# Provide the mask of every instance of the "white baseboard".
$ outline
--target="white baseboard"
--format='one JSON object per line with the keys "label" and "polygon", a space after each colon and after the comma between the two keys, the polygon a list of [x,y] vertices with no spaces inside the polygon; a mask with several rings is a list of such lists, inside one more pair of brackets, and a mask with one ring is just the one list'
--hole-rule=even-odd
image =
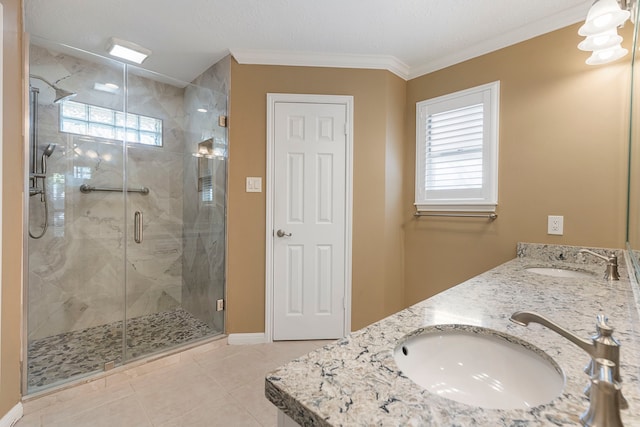
{"label": "white baseboard", "polygon": [[229,334],[227,339],[229,345],[238,345],[257,344],[266,343],[266,337],[264,333],[240,333],[238,334]]}
{"label": "white baseboard", "polygon": [[18,402],[13,408],[0,419],[0,427],[10,427],[14,425],[23,415],[23,406],[21,402]]}

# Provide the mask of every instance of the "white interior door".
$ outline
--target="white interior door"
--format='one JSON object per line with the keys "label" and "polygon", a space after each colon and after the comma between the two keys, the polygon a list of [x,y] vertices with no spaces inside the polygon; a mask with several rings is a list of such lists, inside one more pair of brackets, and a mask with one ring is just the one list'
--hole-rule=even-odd
{"label": "white interior door", "polygon": [[347,108],[346,104],[276,102],[273,111],[273,169],[273,340],[326,339],[343,337],[345,329],[345,288],[347,246],[346,227],[347,203]]}

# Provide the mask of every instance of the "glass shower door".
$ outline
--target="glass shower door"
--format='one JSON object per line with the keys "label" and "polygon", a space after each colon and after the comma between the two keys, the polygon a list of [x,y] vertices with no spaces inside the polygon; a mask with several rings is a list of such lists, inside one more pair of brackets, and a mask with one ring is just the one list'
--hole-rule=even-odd
{"label": "glass shower door", "polygon": [[226,98],[208,89],[162,77],[128,66],[127,77],[128,95],[126,105],[126,230],[126,290],[125,301],[126,321],[125,360],[136,359],[219,334],[224,331],[224,312],[216,310],[218,300],[224,299],[226,170],[226,128],[218,126],[217,115],[226,115]]}
{"label": "glass shower door", "polygon": [[[29,149],[33,163],[27,181],[29,188],[28,276],[26,289],[27,317],[27,362],[25,391],[32,393],[98,372],[123,361],[124,276],[124,196],[120,190],[123,186],[124,152],[115,120],[115,112],[124,110],[124,66],[120,63],[93,56],[35,38],[30,50],[31,130]],[[58,99],[63,91],[76,95],[65,99]],[[112,193],[96,189],[116,189]]]}

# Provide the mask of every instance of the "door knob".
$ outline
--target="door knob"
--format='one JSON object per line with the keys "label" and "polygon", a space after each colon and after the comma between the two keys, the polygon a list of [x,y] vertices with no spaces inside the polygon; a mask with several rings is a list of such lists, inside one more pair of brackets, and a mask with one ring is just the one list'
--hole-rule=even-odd
{"label": "door knob", "polygon": [[276,235],[279,237],[284,237],[286,236],[289,237],[293,235],[290,233],[286,233],[284,230],[280,229],[276,232]]}

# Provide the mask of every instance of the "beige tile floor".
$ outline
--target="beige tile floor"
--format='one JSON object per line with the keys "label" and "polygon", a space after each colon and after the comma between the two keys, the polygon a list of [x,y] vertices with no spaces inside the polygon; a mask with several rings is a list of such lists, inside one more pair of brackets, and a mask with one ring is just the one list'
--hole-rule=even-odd
{"label": "beige tile floor", "polygon": [[111,427],[272,426],[276,426],[276,409],[264,396],[264,381],[265,373],[328,342],[326,341],[299,341],[252,345],[227,345],[226,340],[219,340],[133,368],[112,374],[98,380],[24,402],[24,416],[15,427],[96,427],[107,426]]}

